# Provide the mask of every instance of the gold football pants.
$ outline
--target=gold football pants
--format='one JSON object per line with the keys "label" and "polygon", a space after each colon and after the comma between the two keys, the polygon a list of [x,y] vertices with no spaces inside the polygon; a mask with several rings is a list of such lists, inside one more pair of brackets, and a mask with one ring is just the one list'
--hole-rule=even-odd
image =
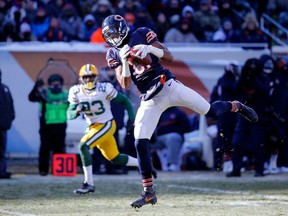
{"label": "gold football pants", "polygon": [[107,122],[102,124],[103,123],[96,123],[88,127],[88,132],[82,137],[81,142],[86,144],[90,149],[96,147],[100,150],[103,156],[110,161],[114,159],[119,153],[119,151],[114,136],[113,136],[116,130],[116,125],[115,120],[111,120]]}

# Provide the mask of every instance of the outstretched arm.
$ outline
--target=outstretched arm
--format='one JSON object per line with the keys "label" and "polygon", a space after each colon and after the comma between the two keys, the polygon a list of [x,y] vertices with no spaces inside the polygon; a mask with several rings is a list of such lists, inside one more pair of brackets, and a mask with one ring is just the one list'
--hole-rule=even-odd
{"label": "outstretched arm", "polygon": [[158,41],[156,41],[149,45],[140,44],[133,47],[135,49],[139,51],[135,54],[143,58],[149,53],[153,54],[155,56],[164,61],[171,62],[175,59],[174,58],[172,54],[168,49],[168,48]]}
{"label": "outstretched arm", "polygon": [[45,90],[43,88],[44,82],[40,79],[41,80],[37,80],[33,88],[29,94],[28,99],[30,100],[28,101],[35,102],[45,102],[44,94]]}

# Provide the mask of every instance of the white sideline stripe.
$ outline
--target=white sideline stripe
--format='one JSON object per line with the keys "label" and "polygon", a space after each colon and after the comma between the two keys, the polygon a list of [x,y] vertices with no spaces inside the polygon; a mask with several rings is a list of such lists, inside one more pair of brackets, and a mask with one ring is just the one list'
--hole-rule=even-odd
{"label": "white sideline stripe", "polygon": [[[175,188],[189,190],[204,192],[210,192],[228,194],[248,195],[251,195],[251,193],[240,191],[231,191],[218,189],[208,188],[195,187],[187,186],[183,186],[170,184],[166,187]],[[280,200],[284,201],[284,203],[288,205],[288,196],[282,195],[284,196],[278,195],[268,195],[262,194],[256,193],[258,194],[253,194],[253,196],[259,196],[263,198],[270,199],[276,201]],[[275,200],[276,199],[278,200]]]}
{"label": "white sideline stripe", "polygon": [[29,214],[24,214],[19,212],[15,212],[6,210],[1,210],[0,208],[0,213],[1,213],[17,216],[35,216],[37,215]]}
{"label": "white sideline stripe", "polygon": [[238,191],[228,191],[219,189],[207,188],[196,187],[186,186],[174,185],[171,184],[167,185],[168,187],[173,188],[183,189],[187,190],[186,189],[195,191],[206,192],[222,193],[227,194],[240,194],[247,195],[249,194],[244,192]]}

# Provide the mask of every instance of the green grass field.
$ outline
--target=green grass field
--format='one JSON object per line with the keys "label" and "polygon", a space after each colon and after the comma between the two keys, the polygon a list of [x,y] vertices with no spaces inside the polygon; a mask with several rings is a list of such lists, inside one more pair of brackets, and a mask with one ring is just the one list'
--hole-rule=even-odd
{"label": "green grass field", "polygon": [[288,215],[288,174],[273,175],[257,178],[253,177],[253,173],[244,173],[241,178],[226,178],[223,173],[217,173],[209,171],[195,171],[174,173],[166,172],[159,172],[159,176],[155,183],[155,188],[157,191],[158,203],[155,205],[146,205],[139,209],[132,209],[129,203],[138,197],[142,187],[140,183],[140,176],[137,171],[130,171],[128,175],[94,175],[96,188],[95,193],[84,195],[73,194],[73,190],[81,185],[83,180],[83,175],[80,174],[74,177],[58,177],[50,175],[43,177],[33,174],[23,174],[13,175],[12,180],[0,180],[0,215],[31,216],[36,215],[51,216],[59,216],[63,215],[72,216],[91,216],[114,215],[118,216],[147,215],[179,216],[184,215],[209,215],[213,216],[244,215],[252,216],[256,215],[263,216],[273,215],[277,216]]}

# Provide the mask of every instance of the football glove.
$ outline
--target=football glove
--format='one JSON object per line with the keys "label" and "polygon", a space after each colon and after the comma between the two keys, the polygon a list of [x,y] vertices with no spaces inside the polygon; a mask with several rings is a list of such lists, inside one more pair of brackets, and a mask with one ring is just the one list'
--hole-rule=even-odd
{"label": "football glove", "polygon": [[124,45],[121,49],[119,53],[119,55],[122,61],[127,61],[127,58],[129,54],[130,48],[127,44],[125,45]]}
{"label": "football glove", "polygon": [[138,56],[143,59],[148,53],[151,53],[159,58],[162,58],[164,55],[164,51],[162,49],[155,47],[151,45],[150,45],[138,44],[140,45],[136,45],[132,48],[138,50],[136,54],[136,56]]}
{"label": "football glove", "polygon": [[140,44],[135,46],[134,45],[133,49],[138,50],[135,55],[140,57],[142,59],[149,53],[151,53],[151,46],[147,45]]}
{"label": "football glove", "polygon": [[120,51],[119,54],[120,57],[122,62],[122,76],[126,77],[130,77],[131,75],[129,67],[129,62],[128,64],[127,57],[129,56],[130,52],[130,48],[127,44],[123,46]]}
{"label": "football glove", "polygon": [[79,104],[76,109],[79,113],[82,112],[87,111],[88,110],[88,106],[84,104]]}

